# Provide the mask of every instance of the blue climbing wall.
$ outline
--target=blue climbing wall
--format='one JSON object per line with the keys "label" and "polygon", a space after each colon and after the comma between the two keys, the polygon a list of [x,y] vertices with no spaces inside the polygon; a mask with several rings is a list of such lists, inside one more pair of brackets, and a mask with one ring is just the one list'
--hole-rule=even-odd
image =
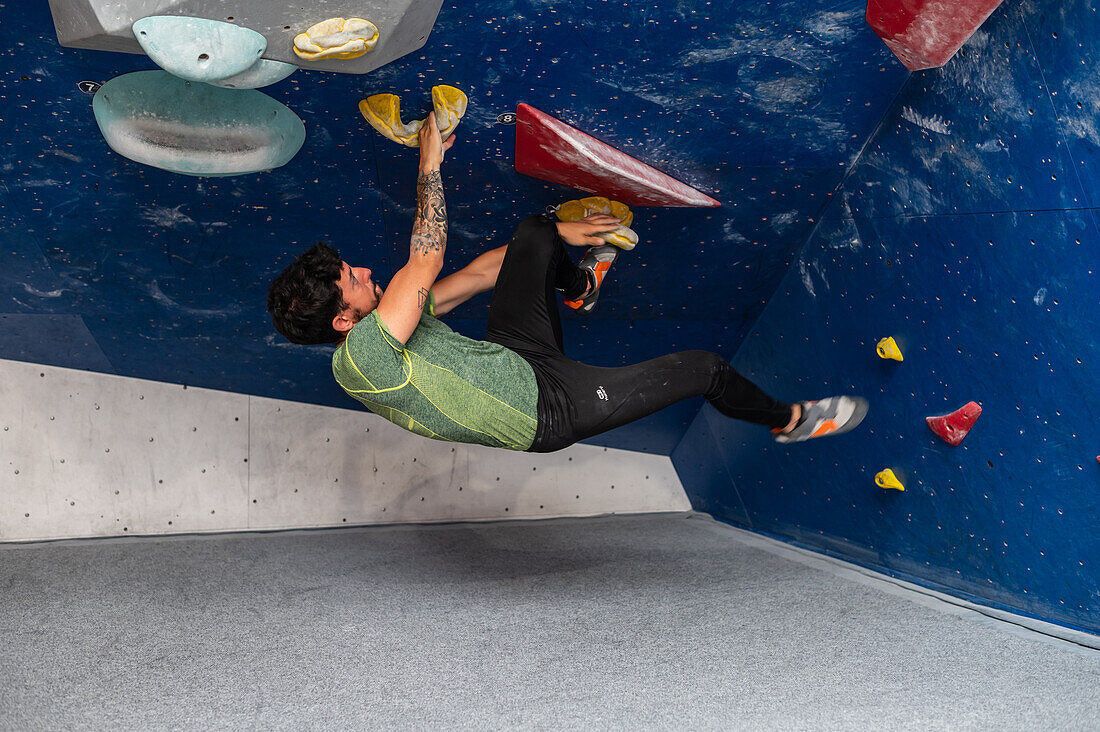
{"label": "blue climbing wall", "polygon": [[[772,294],[824,205],[908,75],[864,22],[862,3],[819,0],[737,5],[707,2],[446,2],[427,44],[418,52],[363,76],[303,71],[262,90],[294,110],[307,125],[306,145],[291,163],[270,173],[219,179],[193,179],[133,163],[108,150],[78,84],[155,66],[143,56],[69,49],[58,46],[46,2],[0,2],[0,115],[5,135],[0,150],[0,235],[5,253],[0,279],[0,357],[358,409],[331,381],[328,349],[292,346],[273,334],[263,307],[268,283],[299,251],[322,239],[384,280],[405,261],[414,200],[416,153],[383,139],[360,118],[357,100],[378,91],[400,93],[409,119],[425,112],[432,84],[451,83],[469,93],[470,107],[444,171],[451,224],[450,261],[455,268],[482,251],[505,242],[520,218],[580,194],[516,174],[513,165],[514,127],[496,122],[525,101],[714,196],[726,204],[720,209],[639,209],[635,226],[645,243],[620,259],[596,313],[586,321],[566,314],[567,354],[600,365],[621,365],[688,348],[709,348],[731,356]],[[701,405],[694,400],[600,438],[600,443],[669,455]],[[452,327],[475,338],[483,335],[488,301],[484,296],[452,314]]]}
{"label": "blue climbing wall", "polygon": [[[1100,15],[1096,2],[1005,3],[946,67],[912,75],[736,356],[734,365],[779,397],[794,400],[840,393],[864,393],[871,401],[870,415],[857,433],[790,447],[774,444],[761,431],[723,418],[709,406],[702,409],[673,458],[696,506],[723,519],[971,599],[1095,632],[1100,631],[1100,388],[1100,192]],[[959,447],[950,447],[932,434],[923,418],[952,411],[974,399],[985,412]],[[878,359],[874,344],[883,336],[895,336],[905,354],[903,363]],[[905,485],[905,493],[876,488],[874,474],[891,467]]]}
{"label": "blue climbing wall", "polygon": [[[381,91],[401,94],[409,118],[425,111],[430,86],[449,82],[467,91],[471,104],[445,168],[453,268],[506,239],[520,218],[578,194],[514,173],[514,129],[497,118],[525,101],[722,200],[718,209],[638,209],[635,226],[644,243],[620,259],[592,318],[564,317],[569,356],[615,366],[686,348],[716,349],[781,398],[796,399],[849,390],[870,396],[873,410],[862,430],[842,439],[785,448],[693,400],[601,437],[597,443],[672,455],[696,506],[724,519],[940,588],[1078,627],[1098,630],[1098,421],[1098,197],[1100,170],[1100,24],[1094,2],[1007,2],[946,68],[910,76],[864,23],[862,1],[794,0],[765,3],[537,1],[446,2],[424,49],[362,77],[302,71],[263,91],[289,106],[306,122],[307,143],[290,164],[268,173],[220,179],[192,179],[132,163],[106,148],[79,84],[154,66],[141,56],[59,48],[46,3],[0,0],[0,118],[5,134],[0,150],[0,357],[357,409],[331,380],[328,348],[288,345],[272,332],[263,306],[268,283],[299,251],[322,239],[384,279],[404,262],[413,207],[416,153],[382,139],[357,115],[357,99]],[[973,399],[986,411],[964,444],[952,449],[931,436],[922,418],[952,410]],[[486,296],[453,313],[452,327],[476,338],[485,331]],[[874,357],[874,342],[895,335],[907,354],[902,365]],[[888,466],[904,479],[905,493],[882,492],[871,477]]]}

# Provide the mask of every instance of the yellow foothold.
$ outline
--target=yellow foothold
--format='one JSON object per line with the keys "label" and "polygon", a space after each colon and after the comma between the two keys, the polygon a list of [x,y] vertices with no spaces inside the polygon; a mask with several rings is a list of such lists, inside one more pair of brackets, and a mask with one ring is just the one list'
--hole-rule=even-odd
{"label": "yellow foothold", "polygon": [[626,205],[616,201],[611,201],[611,215],[619,219],[624,227],[631,227],[633,216],[632,212]]}
{"label": "yellow foothold", "polygon": [[891,337],[887,337],[880,340],[876,347],[877,353],[880,358],[887,359],[892,359],[899,362],[903,361],[903,355],[895,340]]}
{"label": "yellow foothold", "polygon": [[331,18],[313,25],[303,33],[295,36],[293,43],[293,49],[296,55],[305,60],[338,59],[353,59],[364,55],[376,45],[379,35],[377,27],[369,21],[359,18]]}
{"label": "yellow foothold", "polygon": [[904,485],[900,482],[891,469],[886,469],[876,474],[875,481],[878,486],[885,489],[892,489],[900,491],[905,491]]}
{"label": "yellow foothold", "polygon": [[556,214],[559,220],[566,222],[577,221],[587,216],[587,209],[578,199],[560,204],[556,210]]}
{"label": "yellow foothold", "polygon": [[612,209],[610,200],[605,197],[599,196],[593,196],[579,199],[579,203],[584,206],[588,210],[588,214],[610,214]]}
{"label": "yellow foothold", "polygon": [[630,251],[637,245],[638,239],[636,232],[629,228],[624,226],[619,226],[615,231],[596,234],[607,242],[625,251]]}
{"label": "yellow foothold", "polygon": [[635,247],[638,241],[638,235],[630,228],[633,218],[631,210],[625,204],[599,196],[593,196],[566,202],[557,206],[556,213],[558,219],[564,222],[576,221],[594,214],[609,214],[619,219],[623,223],[615,231],[598,234],[600,238],[624,250],[629,251]]}
{"label": "yellow foothold", "polygon": [[[360,101],[358,105],[361,114],[378,132],[389,139],[409,147],[418,147],[418,135],[426,120],[416,120],[406,124],[401,121],[400,98],[393,94],[376,94]],[[445,85],[438,85],[432,88],[433,105],[436,113],[436,119],[441,135],[444,140],[451,136],[465,112],[468,104],[467,96],[459,89]]]}

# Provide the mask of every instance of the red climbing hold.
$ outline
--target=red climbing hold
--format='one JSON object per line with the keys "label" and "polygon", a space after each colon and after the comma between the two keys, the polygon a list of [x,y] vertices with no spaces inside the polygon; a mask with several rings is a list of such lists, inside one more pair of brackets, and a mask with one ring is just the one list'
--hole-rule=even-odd
{"label": "red climbing hold", "polygon": [[972,401],[961,408],[950,414],[936,417],[927,417],[926,421],[934,433],[946,442],[953,446],[957,446],[966,436],[982,412],[981,406]]}
{"label": "red climbing hold", "polygon": [[529,105],[521,103],[517,109],[515,168],[521,173],[619,201],[629,206],[711,207],[722,205],[717,200]]}
{"label": "red climbing hold", "polygon": [[1000,4],[1001,0],[868,0],[866,15],[867,22],[905,66],[911,71],[943,66],[973,34]]}

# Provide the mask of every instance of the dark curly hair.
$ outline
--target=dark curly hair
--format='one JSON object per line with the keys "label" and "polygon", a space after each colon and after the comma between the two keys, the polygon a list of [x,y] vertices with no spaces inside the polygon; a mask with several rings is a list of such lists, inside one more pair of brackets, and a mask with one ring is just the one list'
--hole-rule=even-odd
{"label": "dark curly hair", "polygon": [[342,274],[343,264],[339,252],[323,243],[318,243],[303,253],[273,281],[268,291],[267,310],[271,315],[275,329],[290,341],[297,344],[336,344],[345,336],[332,327],[333,318],[348,306],[338,285]]}

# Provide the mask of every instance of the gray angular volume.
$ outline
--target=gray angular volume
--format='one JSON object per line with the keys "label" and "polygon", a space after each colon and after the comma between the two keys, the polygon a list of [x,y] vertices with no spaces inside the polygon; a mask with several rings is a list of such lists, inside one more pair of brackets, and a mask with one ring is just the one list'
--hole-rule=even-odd
{"label": "gray angular volume", "polygon": [[[144,53],[131,31],[132,25],[140,19],[155,15],[187,16],[231,23],[257,32],[268,41],[262,58],[311,69],[359,74],[371,71],[422,47],[429,37],[443,0],[315,0],[308,4],[278,0],[109,0],[49,0],[58,39],[61,46],[132,53]],[[318,22],[333,17],[359,17],[372,21],[379,29],[379,41],[370,53],[356,59],[303,61],[292,50],[294,36]]]}

